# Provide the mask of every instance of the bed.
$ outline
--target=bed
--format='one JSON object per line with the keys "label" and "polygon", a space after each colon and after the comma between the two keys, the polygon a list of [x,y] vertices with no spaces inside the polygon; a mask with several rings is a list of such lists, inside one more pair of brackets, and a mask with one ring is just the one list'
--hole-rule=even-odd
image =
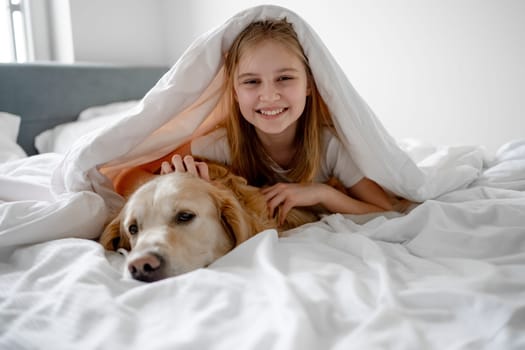
{"label": "bed", "polygon": [[[35,112],[27,121],[22,109],[11,109],[13,97],[0,100],[0,110],[21,116],[18,145],[15,138],[17,122],[9,117],[12,130],[1,138],[11,152],[0,165],[0,348],[11,349],[313,349],[525,349],[525,140],[510,140],[494,154],[488,154],[479,146],[450,147],[411,140],[395,140],[399,150],[421,169],[438,169],[442,171],[428,185],[427,197],[407,214],[388,213],[358,216],[334,214],[288,232],[287,237],[279,238],[274,230],[263,231],[206,268],[150,284],[123,278],[123,255],[105,251],[96,241],[106,218],[96,184],[104,183],[86,162],[74,162],[78,158],[91,160],[104,152],[122,155],[122,165],[138,154],[121,152],[120,148],[150,147],[133,139],[154,120],[143,116],[173,108],[167,103],[158,108],[162,96],[182,77],[181,68],[199,61],[208,66],[212,60],[194,54],[192,62],[181,60],[157,82],[165,70],[126,70],[125,81],[118,81],[123,67],[83,67],[70,77],[66,72],[76,67],[64,66],[38,67],[0,66],[0,91],[10,91],[19,74],[29,81],[39,81],[43,70],[61,78],[54,84],[45,84],[49,96],[68,96],[68,112],[57,112],[57,103],[42,101],[25,90],[16,103]],[[51,129],[47,149],[39,155],[32,147],[36,137]],[[96,74],[102,80],[90,91],[79,89],[80,84]],[[116,132],[124,127],[135,130],[130,141]],[[126,87],[139,84],[133,92],[118,91],[121,84]],[[106,144],[108,133],[119,139],[119,144]],[[70,172],[76,176],[73,180],[57,183]],[[17,72],[9,82],[3,79],[7,71]],[[192,96],[185,86],[184,102]],[[204,41],[208,48],[214,40]]]}
{"label": "bed", "polygon": [[[37,153],[34,142],[37,135],[56,126],[77,120],[79,113],[89,107],[125,101],[140,99],[159,79],[168,69],[168,67],[140,67],[107,65],[35,63],[36,64],[0,64],[0,101],[1,111],[11,113],[22,117],[19,136],[17,142],[29,156]],[[53,148],[41,150],[46,152]]]}

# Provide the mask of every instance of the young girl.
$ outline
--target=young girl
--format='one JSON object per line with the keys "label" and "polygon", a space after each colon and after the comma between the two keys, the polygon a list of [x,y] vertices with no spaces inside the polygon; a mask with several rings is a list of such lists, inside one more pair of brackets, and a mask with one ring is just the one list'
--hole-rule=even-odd
{"label": "young girl", "polygon": [[[123,193],[146,175],[159,171],[164,174],[174,171],[187,171],[208,180],[208,171],[205,163],[195,161],[191,155],[203,157],[230,165],[233,172],[246,178],[250,184],[261,187],[271,212],[280,206],[283,219],[292,207],[321,205],[329,212],[361,214],[392,209],[392,202],[383,189],[370,179],[364,177],[341,142],[337,137],[329,111],[318,91],[306,56],[291,24],[284,20],[254,21],[240,33],[233,43],[225,58],[225,88],[231,112],[221,127],[206,135],[196,139],[161,159],[129,171],[118,179],[116,185],[117,192]],[[346,194],[324,183],[331,177],[337,177],[347,189]]]}

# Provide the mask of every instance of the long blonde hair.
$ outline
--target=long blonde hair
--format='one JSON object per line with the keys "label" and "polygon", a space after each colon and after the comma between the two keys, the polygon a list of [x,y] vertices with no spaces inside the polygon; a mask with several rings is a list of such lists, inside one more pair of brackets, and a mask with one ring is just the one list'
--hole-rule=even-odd
{"label": "long blonde hair", "polygon": [[[312,182],[319,169],[322,149],[322,128],[326,126],[333,127],[332,119],[326,105],[318,91],[306,56],[291,23],[287,22],[285,18],[252,22],[235,39],[225,58],[225,67],[226,79],[225,84],[230,114],[225,123],[231,153],[232,171],[246,178],[250,184],[258,186],[270,185],[276,182],[288,181],[295,182]],[[238,103],[235,97],[234,84],[235,74],[241,57],[247,50],[255,48],[258,44],[267,40],[274,40],[289,48],[304,64],[310,94],[307,98],[303,114],[298,120],[297,132],[294,140],[296,151],[289,169],[284,178],[273,170],[263,147],[256,134],[255,127],[245,120],[241,114]]]}

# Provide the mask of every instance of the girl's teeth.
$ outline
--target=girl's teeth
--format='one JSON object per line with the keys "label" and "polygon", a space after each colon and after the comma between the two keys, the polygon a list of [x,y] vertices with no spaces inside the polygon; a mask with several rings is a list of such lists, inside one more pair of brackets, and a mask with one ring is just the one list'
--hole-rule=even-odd
{"label": "girl's teeth", "polygon": [[284,111],[284,108],[280,109],[271,111],[265,111],[261,110],[261,112],[262,114],[271,116],[276,115]]}

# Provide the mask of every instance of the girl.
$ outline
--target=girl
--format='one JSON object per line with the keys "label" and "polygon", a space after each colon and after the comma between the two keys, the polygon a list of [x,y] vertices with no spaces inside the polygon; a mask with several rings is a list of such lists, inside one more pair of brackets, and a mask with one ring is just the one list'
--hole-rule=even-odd
{"label": "girl", "polygon": [[[246,178],[250,184],[261,187],[271,212],[280,206],[282,211],[281,220],[292,207],[321,205],[329,212],[356,214],[392,210],[394,204],[379,185],[363,176],[336,135],[329,111],[318,91],[306,56],[291,24],[284,19],[253,22],[237,36],[225,58],[225,91],[231,113],[222,126],[207,135],[198,138],[163,158],[127,172],[117,180],[116,189],[121,195],[128,188],[133,188],[138,180],[157,171],[164,174],[174,171],[187,171],[208,180],[208,171],[205,163],[194,161],[192,154],[230,165],[233,172]],[[325,184],[330,177],[337,177],[346,187],[345,193]]]}

